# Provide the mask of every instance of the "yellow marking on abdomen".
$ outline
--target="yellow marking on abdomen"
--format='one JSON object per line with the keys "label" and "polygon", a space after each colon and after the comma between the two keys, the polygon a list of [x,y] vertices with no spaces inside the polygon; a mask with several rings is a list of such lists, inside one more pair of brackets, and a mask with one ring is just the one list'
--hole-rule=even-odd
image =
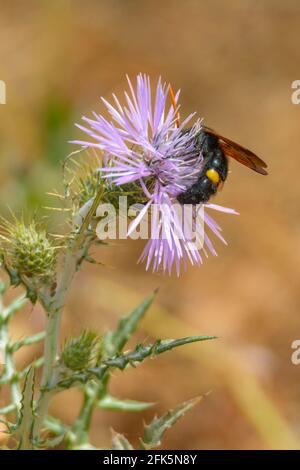
{"label": "yellow marking on abdomen", "polygon": [[216,186],[220,181],[220,177],[219,173],[215,170],[211,168],[206,171],[206,175]]}

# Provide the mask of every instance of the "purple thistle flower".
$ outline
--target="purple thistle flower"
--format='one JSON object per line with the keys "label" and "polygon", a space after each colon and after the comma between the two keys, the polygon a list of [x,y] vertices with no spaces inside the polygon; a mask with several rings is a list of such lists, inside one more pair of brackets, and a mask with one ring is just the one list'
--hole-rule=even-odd
{"label": "purple thistle flower", "polygon": [[[213,245],[205,230],[207,227],[226,244],[221,234],[221,229],[211,216],[204,211],[193,208],[192,229],[199,214],[204,228],[202,249],[199,248],[186,232],[178,215],[178,204],[176,197],[195,183],[203,166],[203,156],[194,145],[195,137],[202,127],[199,119],[187,132],[186,127],[194,115],[190,115],[178,126],[178,107],[179,90],[175,96],[176,109],[167,103],[170,87],[158,80],[154,101],[151,92],[149,76],[140,74],[137,78],[136,92],[127,76],[130,93],[125,92],[126,105],[122,107],[116,96],[113,94],[114,105],[101,98],[112,120],[108,120],[101,115],[93,113],[94,119],[82,117],[87,126],[76,125],[94,140],[73,142],[88,147],[97,147],[105,153],[104,166],[101,170],[104,178],[108,178],[116,184],[121,185],[135,182],[139,184],[148,200],[130,225],[128,235],[136,228],[152,206],[156,207],[156,217],[151,236],[139,260],[146,261],[146,270],[152,265],[153,272],[161,268],[170,273],[174,264],[178,275],[182,264],[186,266],[187,260],[196,265],[202,263],[201,251],[207,256],[208,252],[217,255]],[[207,203],[202,206],[229,213],[236,214],[234,210]]]}

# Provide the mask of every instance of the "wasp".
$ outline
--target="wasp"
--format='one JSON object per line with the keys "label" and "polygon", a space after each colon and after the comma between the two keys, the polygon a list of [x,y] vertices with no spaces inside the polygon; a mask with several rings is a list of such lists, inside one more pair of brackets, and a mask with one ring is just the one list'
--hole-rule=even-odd
{"label": "wasp", "polygon": [[[195,137],[195,147],[202,153],[203,159],[203,165],[199,173],[197,181],[189,188],[185,191],[177,196],[177,200],[182,204],[199,204],[206,203],[217,191],[221,189],[228,175],[228,158],[232,158],[261,175],[267,175],[267,164],[251,151],[237,143],[219,134],[211,128],[202,125],[199,132]],[[170,98],[176,113],[176,119],[177,125],[179,128],[179,114],[176,110],[176,102],[172,88],[170,85]],[[185,132],[190,131],[186,128]]]}

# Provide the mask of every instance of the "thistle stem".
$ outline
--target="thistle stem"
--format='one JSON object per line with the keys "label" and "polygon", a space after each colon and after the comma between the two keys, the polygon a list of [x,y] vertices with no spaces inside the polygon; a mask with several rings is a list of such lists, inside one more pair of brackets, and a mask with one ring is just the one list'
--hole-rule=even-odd
{"label": "thistle stem", "polygon": [[58,343],[62,311],[58,312],[54,312],[50,313],[46,330],[45,344],[44,349],[44,365],[40,390],[41,390],[36,412],[36,416],[33,429],[33,438],[38,439],[40,430],[43,424],[48,408],[49,403],[52,397],[51,388],[55,375],[54,373]]}
{"label": "thistle stem", "polygon": [[84,392],[83,404],[80,411],[79,415],[72,428],[67,438],[68,443],[68,447],[70,450],[79,448],[89,442],[89,430],[92,417],[95,405],[97,398],[97,390],[93,384],[89,384],[89,386],[85,387]]}
{"label": "thistle stem", "polygon": [[43,304],[48,316],[48,321],[44,346],[44,365],[41,382],[40,393],[36,409],[36,417],[33,428],[33,439],[37,441],[45,419],[50,401],[53,395],[53,385],[55,384],[57,373],[56,362],[61,321],[63,311],[67,295],[74,276],[83,258],[87,251],[91,241],[91,237],[88,233],[90,223],[102,198],[103,191],[102,187],[93,200],[90,201],[81,208],[74,221],[74,225],[77,231],[69,245],[66,252],[61,275],[55,295],[47,301],[43,300]]}
{"label": "thistle stem", "polygon": [[86,444],[89,444],[89,439],[90,425],[93,413],[98,400],[106,393],[107,385],[109,379],[109,375],[105,374],[101,382],[89,382],[85,385],[84,390],[84,396],[82,405],[78,416],[69,434],[69,440],[68,447],[70,450],[77,449]]}

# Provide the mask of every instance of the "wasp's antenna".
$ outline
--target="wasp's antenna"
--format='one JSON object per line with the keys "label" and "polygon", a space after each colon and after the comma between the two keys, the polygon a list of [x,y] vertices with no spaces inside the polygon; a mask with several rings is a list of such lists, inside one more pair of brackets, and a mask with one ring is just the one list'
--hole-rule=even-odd
{"label": "wasp's antenna", "polygon": [[169,94],[171,102],[175,112],[176,118],[176,125],[178,129],[180,126],[180,115],[178,110],[177,107],[175,96],[173,89],[170,83],[169,88]]}

